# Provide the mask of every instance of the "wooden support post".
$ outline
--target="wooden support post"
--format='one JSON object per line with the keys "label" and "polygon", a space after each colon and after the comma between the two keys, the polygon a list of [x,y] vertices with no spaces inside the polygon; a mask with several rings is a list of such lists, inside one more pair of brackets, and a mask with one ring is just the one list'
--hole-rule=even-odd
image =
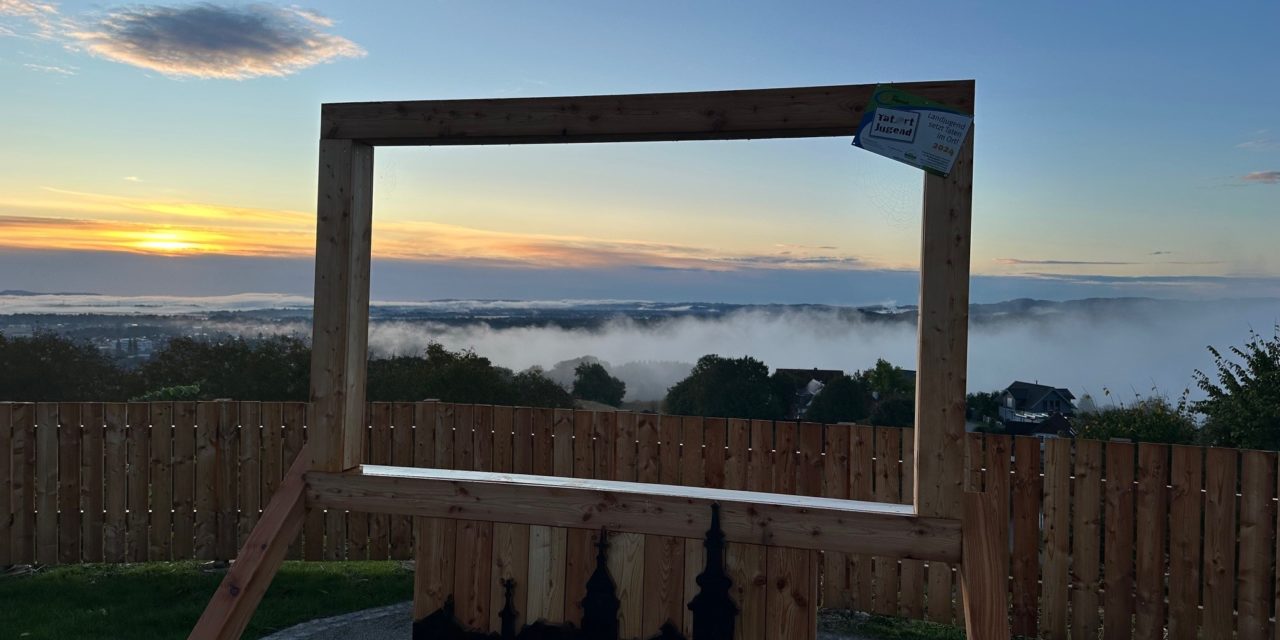
{"label": "wooden support post", "polygon": [[349,140],[321,140],[320,147],[313,331],[310,397],[315,411],[308,438],[313,469],[337,471],[353,468],[362,462],[368,328],[369,285],[372,217],[373,147]]}
{"label": "wooden support post", "polygon": [[306,510],[304,475],[311,461],[304,447],[271,499],[203,613],[189,636],[189,640],[232,640],[240,637],[283,561],[290,545],[300,532]]}
{"label": "wooden support post", "polygon": [[963,450],[965,429],[967,342],[969,291],[973,145],[973,128],[961,148],[952,171],[946,179],[926,173],[924,187],[920,299],[918,315],[918,355],[916,393],[915,465],[914,504],[918,515],[959,519],[962,502]]}
{"label": "wooden support post", "polygon": [[1010,636],[1007,599],[1008,595],[1008,564],[1009,558],[1007,514],[1002,512],[1003,499],[993,492],[967,492],[963,494],[962,559],[960,574],[967,637],[977,640],[1008,640]]}

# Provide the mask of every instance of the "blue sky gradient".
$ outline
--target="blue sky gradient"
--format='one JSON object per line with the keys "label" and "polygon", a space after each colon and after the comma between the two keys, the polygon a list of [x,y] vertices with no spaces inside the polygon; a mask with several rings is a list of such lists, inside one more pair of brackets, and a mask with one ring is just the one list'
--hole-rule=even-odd
{"label": "blue sky gradient", "polygon": [[[1280,260],[1273,248],[1280,202],[1280,84],[1276,70],[1280,3],[1233,3],[1228,9],[1181,1],[1152,6],[1083,3],[1054,8],[1037,4],[669,2],[600,5],[593,3],[307,3],[305,15],[258,8],[282,40],[244,79],[211,78],[219,20],[238,19],[253,5],[129,5],[0,1],[0,119],[9,125],[0,155],[0,226],[0,288],[94,290],[115,293],[230,293],[228,286],[309,292],[309,217],[314,210],[318,107],[321,102],[649,92],[974,78],[978,85],[973,260],[975,299],[1109,295],[1188,297],[1280,295]],[[379,154],[377,177],[375,293],[400,297],[598,297],[750,301],[911,302],[919,243],[919,172],[851,147],[846,139],[788,141],[390,150]],[[171,37],[151,60],[127,59],[120,44],[138,36],[121,23]],[[766,266],[787,256],[831,261],[831,267]],[[738,261],[733,269],[711,268],[698,262],[704,254]],[[220,280],[231,263],[262,276]],[[325,40],[318,50],[289,39],[301,33]],[[182,235],[197,217],[207,242]]]}

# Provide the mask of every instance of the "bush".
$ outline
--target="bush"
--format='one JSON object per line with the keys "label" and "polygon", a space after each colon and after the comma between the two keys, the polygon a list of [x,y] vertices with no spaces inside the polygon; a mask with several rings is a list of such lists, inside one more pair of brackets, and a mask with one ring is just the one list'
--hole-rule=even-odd
{"label": "bush", "polygon": [[1171,406],[1164,398],[1149,398],[1132,406],[1110,407],[1093,413],[1083,414],[1071,419],[1078,437],[1090,439],[1105,440],[1121,438],[1137,442],[1148,442],[1178,444],[1190,444],[1197,441],[1198,432],[1195,422],[1183,402]]}
{"label": "bush", "polygon": [[1242,362],[1227,360],[1216,348],[1209,348],[1215,360],[1216,381],[1200,371],[1196,371],[1197,385],[1208,395],[1207,399],[1196,403],[1195,409],[1206,416],[1204,432],[1210,445],[1272,450],[1280,449],[1280,325],[1276,326],[1273,338],[1267,339],[1252,331],[1244,347],[1231,347],[1229,352]]}

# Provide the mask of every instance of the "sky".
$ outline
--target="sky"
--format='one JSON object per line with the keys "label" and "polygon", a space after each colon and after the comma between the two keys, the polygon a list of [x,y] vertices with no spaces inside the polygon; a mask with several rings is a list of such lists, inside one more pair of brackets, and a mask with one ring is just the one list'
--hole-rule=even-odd
{"label": "sky", "polygon": [[[959,79],[977,80],[972,268],[974,301],[1138,295],[1177,298],[1280,296],[1280,257],[1274,249],[1280,215],[1280,2],[1233,3],[1229,12],[1186,1],[1159,4],[911,3],[911,10],[877,3],[649,2],[644,3],[306,2],[302,4],[57,2],[0,0],[0,123],[0,288],[133,295],[311,294],[319,105],[327,102],[635,93]],[[845,137],[795,140],[379,149],[376,159],[373,296],[378,299],[501,298],[597,298],[856,304],[914,301],[920,241],[921,171],[852,147]]]}

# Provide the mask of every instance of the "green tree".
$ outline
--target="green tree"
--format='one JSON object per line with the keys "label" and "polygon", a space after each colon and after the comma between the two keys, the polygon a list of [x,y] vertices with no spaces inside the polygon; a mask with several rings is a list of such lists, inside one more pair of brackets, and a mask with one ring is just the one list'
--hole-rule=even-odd
{"label": "green tree", "polygon": [[97,401],[118,400],[133,394],[135,387],[132,377],[117,368],[113,362],[90,343],[67,338],[51,332],[39,332],[29,337],[7,337],[0,333],[0,400],[19,401]]}
{"label": "green tree", "polygon": [[280,336],[247,341],[241,338],[213,341],[184,337],[173,338],[140,368],[139,375],[143,388],[150,392],[168,387],[198,386],[201,399],[226,398],[241,400],[282,401],[306,401],[309,396],[310,350],[300,339]]}
{"label": "green tree", "polygon": [[868,420],[872,425],[878,426],[901,427],[914,427],[914,398],[907,396],[899,395],[881,399],[874,404]]}
{"label": "green tree", "polygon": [[1090,439],[1107,440],[1114,438],[1122,438],[1137,442],[1147,442],[1181,444],[1191,444],[1197,440],[1198,431],[1194,420],[1184,402],[1172,405],[1163,398],[1154,397],[1139,402],[1131,406],[1112,407],[1074,417],[1072,421],[1078,437]]}
{"label": "green tree", "polygon": [[547,376],[542,369],[535,367],[516,374],[511,378],[512,394],[512,403],[519,406],[547,407],[558,408],[571,408],[573,404],[573,398],[565,388]]}
{"label": "green tree", "polygon": [[1280,448],[1280,325],[1276,325],[1272,338],[1266,338],[1252,331],[1243,347],[1231,347],[1229,351],[1239,362],[1226,357],[1214,347],[1209,347],[1216,369],[1214,379],[1199,370],[1195,372],[1197,384],[1206,394],[1207,398],[1194,404],[1194,408],[1205,416],[1204,433],[1210,445],[1275,450]]}
{"label": "green tree", "polygon": [[995,391],[991,392],[977,392],[966,394],[966,417],[971,420],[979,422],[995,422],[999,420],[999,412],[1001,392]]}
{"label": "green tree", "polygon": [[625,395],[626,386],[623,381],[609,374],[603,365],[597,362],[581,362],[575,369],[575,376],[572,393],[573,397],[585,400],[598,402],[613,406],[620,406]]}
{"label": "green tree", "polygon": [[873,368],[862,373],[872,391],[876,392],[880,398],[885,399],[914,393],[914,383],[905,370],[900,367],[895,366],[883,359],[878,359]]}
{"label": "green tree", "polygon": [[813,422],[828,423],[862,421],[868,417],[871,401],[870,388],[865,378],[843,375],[829,382],[813,399],[804,413],[804,419]]}
{"label": "green tree", "polygon": [[767,367],[764,363],[751,357],[727,358],[712,354],[700,357],[690,375],[669,389],[664,403],[666,412],[674,414],[722,417],[772,419],[781,416],[785,410],[784,400],[777,395]]}

